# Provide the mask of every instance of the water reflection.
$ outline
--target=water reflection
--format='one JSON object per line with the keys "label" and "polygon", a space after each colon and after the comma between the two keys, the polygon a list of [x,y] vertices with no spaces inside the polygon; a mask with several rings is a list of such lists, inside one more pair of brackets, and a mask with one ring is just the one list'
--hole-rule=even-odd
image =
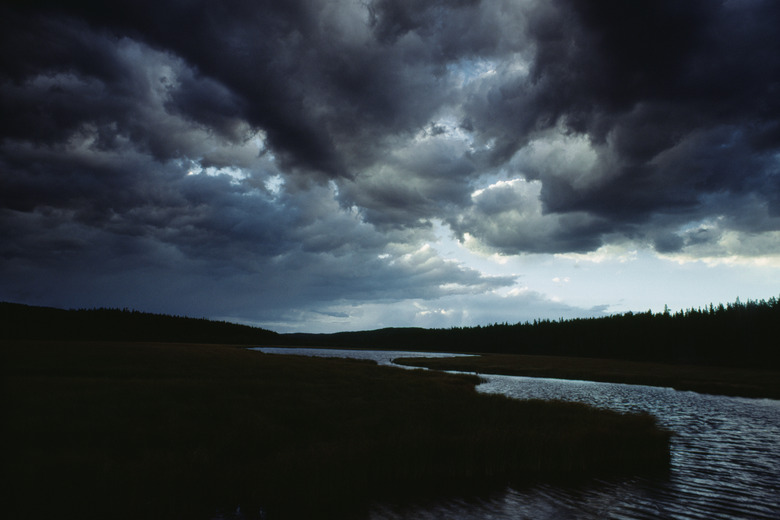
{"label": "water reflection", "polygon": [[[366,516],[373,520],[426,519],[468,520],[475,519],[581,519],[586,520],[617,519],[646,519],[713,520],[717,519],[774,520],[780,518],[780,401],[706,395],[647,386],[507,376],[484,375],[486,382],[478,387],[479,392],[502,394],[519,399],[557,399],[580,402],[620,411],[646,411],[658,417],[661,424],[673,431],[671,473],[665,478],[637,478],[617,481],[594,480],[584,484],[563,486],[542,484],[520,489],[509,488],[501,492],[477,498],[440,499],[411,505],[381,504],[374,506]],[[338,351],[339,356],[373,359],[386,365],[399,356],[430,355],[426,353],[358,351]],[[333,355],[334,351],[315,349],[296,349],[295,353],[310,355]]]}
{"label": "water reflection", "polygon": [[332,357],[371,360],[376,362],[381,365],[391,365],[404,368],[410,368],[394,364],[391,360],[406,357],[453,357],[470,356],[467,354],[454,354],[407,351],[375,350],[333,349],[294,347],[254,347],[249,349],[270,354],[283,354],[322,357]]}
{"label": "water reflection", "polygon": [[780,401],[714,396],[646,386],[506,376],[484,376],[487,382],[477,388],[482,392],[503,394],[515,398],[562,399],[622,411],[646,411],[658,417],[662,425],[673,430],[671,471],[667,479],[637,478],[613,482],[600,480],[577,486],[538,485],[525,489],[508,489],[503,493],[478,502],[451,501],[417,507],[378,507],[371,513],[371,519],[444,518],[467,520],[480,518],[503,519],[702,519],[780,519]]}
{"label": "water reflection", "polygon": [[508,488],[502,492],[478,499],[460,499],[432,502],[415,506],[385,505],[375,507],[370,516],[371,520],[420,519],[451,519],[466,520],[499,519],[532,519],[536,520],[629,518],[640,519],[675,518],[675,516],[661,506],[662,501],[658,499],[664,492],[663,486],[659,487],[658,482],[636,479],[621,482],[593,481],[587,485],[565,487],[541,484],[519,490]]}

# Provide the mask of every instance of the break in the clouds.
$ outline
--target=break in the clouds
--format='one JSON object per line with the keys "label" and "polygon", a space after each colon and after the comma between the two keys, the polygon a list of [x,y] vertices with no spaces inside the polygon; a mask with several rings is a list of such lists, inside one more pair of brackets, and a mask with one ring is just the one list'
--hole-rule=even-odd
{"label": "break in the clouds", "polygon": [[[9,2],[0,9],[0,299],[63,306],[131,306],[148,310],[234,319],[286,329],[326,330],[408,324],[443,326],[593,314],[627,301],[604,285],[585,298],[542,280],[565,279],[574,292],[579,277],[548,272],[550,262],[563,270],[617,251],[611,261],[624,266],[623,255],[673,265],[763,265],[773,295],[780,254],[780,31],[780,5],[771,1],[434,1],[270,1],[136,2]],[[636,277],[648,277],[640,260],[636,260]]]}

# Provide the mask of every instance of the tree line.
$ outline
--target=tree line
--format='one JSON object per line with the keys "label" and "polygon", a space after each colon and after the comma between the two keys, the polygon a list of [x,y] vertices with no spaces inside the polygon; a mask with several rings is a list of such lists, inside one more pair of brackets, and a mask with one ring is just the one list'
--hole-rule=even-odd
{"label": "tree line", "polygon": [[221,321],[148,313],[127,309],[103,308],[68,310],[46,307],[29,306],[13,303],[0,302],[0,339],[9,339],[103,341],[142,341],[243,344],[250,343],[267,344],[277,338],[277,333],[260,328]]}
{"label": "tree line", "polygon": [[513,324],[505,323],[471,327],[455,327],[447,329],[395,328],[328,334],[281,334],[260,328],[220,321],[147,313],[126,309],[92,309],[66,310],[0,302],[0,339],[149,341],[365,348],[457,352],[522,354],[605,358],[672,363],[748,367],[780,368],[780,299],[773,297],[767,300],[748,300],[671,312],[629,312],[602,317],[552,320],[542,319]]}
{"label": "tree line", "polygon": [[689,309],[672,313],[667,309],[663,312],[629,312],[602,317],[552,320],[542,319],[529,322],[443,329],[393,328],[359,332],[348,332],[324,335],[286,335],[281,338],[289,344],[382,348],[405,350],[419,349],[438,351],[548,355],[622,359],[639,361],[749,367],[780,367],[780,299],[773,297],[768,300],[749,300]]}

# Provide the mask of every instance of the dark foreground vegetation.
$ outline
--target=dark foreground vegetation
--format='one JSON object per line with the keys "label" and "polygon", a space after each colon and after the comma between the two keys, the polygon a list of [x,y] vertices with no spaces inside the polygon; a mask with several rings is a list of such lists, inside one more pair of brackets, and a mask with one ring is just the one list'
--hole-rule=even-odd
{"label": "dark foreground vegetation", "polygon": [[233,511],[238,504],[250,515],[265,507],[267,518],[345,516],[376,499],[402,499],[413,493],[451,493],[541,478],[578,478],[615,472],[665,470],[669,462],[669,436],[649,415],[623,415],[569,403],[511,400],[475,392],[476,377],[382,367],[364,362],[266,355],[230,346],[144,343],[1,341],[3,443],[1,464],[4,478],[0,507],[7,518],[210,518],[221,508]]}
{"label": "dark foreground vegetation", "polygon": [[394,361],[399,364],[442,370],[450,370],[488,374],[496,374],[637,384],[665,387],[721,395],[780,399],[780,370],[761,370],[749,368],[625,361],[612,359],[578,358],[559,356],[531,356],[508,354],[485,354],[471,357],[447,358],[402,358]]}

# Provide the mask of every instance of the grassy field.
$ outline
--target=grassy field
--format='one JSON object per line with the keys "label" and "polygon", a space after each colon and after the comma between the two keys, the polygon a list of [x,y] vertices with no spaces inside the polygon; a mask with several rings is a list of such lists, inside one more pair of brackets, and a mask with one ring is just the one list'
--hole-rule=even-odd
{"label": "grassy field", "polygon": [[713,394],[752,397],[764,397],[780,399],[780,371],[692,365],[679,365],[645,362],[636,362],[619,360],[549,356],[487,354],[470,357],[448,358],[403,358],[395,361],[399,364],[426,367],[441,370],[452,370],[490,374],[515,375],[637,384],[667,387]]}
{"label": "grassy field", "polygon": [[219,509],[253,511],[264,507],[272,518],[323,515],[323,511],[355,512],[372,500],[395,499],[417,493],[453,493],[538,478],[583,478],[591,475],[668,469],[670,433],[660,430],[652,416],[623,415],[568,403],[514,400],[478,394],[473,388],[479,378],[377,366],[366,362],[266,355],[229,346],[172,344],[26,342],[0,341],[2,379],[3,483],[0,507],[7,518],[212,518]]}

